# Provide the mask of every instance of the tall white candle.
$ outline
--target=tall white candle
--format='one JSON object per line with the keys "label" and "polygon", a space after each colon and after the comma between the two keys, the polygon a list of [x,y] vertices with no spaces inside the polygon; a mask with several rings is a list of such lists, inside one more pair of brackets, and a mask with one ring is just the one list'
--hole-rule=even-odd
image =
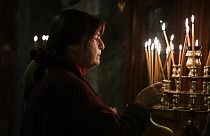
{"label": "tall white candle", "polygon": [[162,62],[160,57],[161,49],[161,44],[159,42],[158,51],[158,60],[161,71],[162,72],[163,80],[165,80],[165,76],[164,71],[162,66]]}
{"label": "tall white candle", "polygon": [[151,80],[153,84],[154,82],[154,43],[152,43],[151,48]]}
{"label": "tall white candle", "polygon": [[192,26],[192,46],[195,46],[194,43],[195,42],[194,37],[194,16],[193,14],[191,18]]}
{"label": "tall white candle", "polygon": [[172,33],[170,40],[170,48],[169,48],[171,53],[171,57],[173,65],[175,65],[174,56],[174,47],[173,43],[174,35]]}
{"label": "tall white candle", "polygon": [[156,36],[154,40],[155,50],[155,64],[154,69],[155,67],[154,72],[155,72],[154,75],[155,79],[154,77],[154,83],[158,81],[159,69],[158,56],[158,49],[159,41]]}
{"label": "tall white candle", "polygon": [[162,29],[166,43],[168,48],[170,49],[170,48],[167,36],[165,29],[165,23],[162,24]]}
{"label": "tall white candle", "polygon": [[[151,73],[153,72],[151,70],[152,70],[152,65],[151,65],[151,39],[148,40],[148,53],[149,55],[148,55],[148,59],[149,59],[149,66],[150,66],[150,81],[152,81],[152,77],[151,78],[152,74]],[[152,83],[152,82],[151,82]]]}
{"label": "tall white candle", "polygon": [[186,29],[186,34],[188,46],[191,46],[191,43],[189,37],[189,26],[187,26]]}
{"label": "tall white candle", "polygon": [[151,76],[150,69],[149,56],[147,46],[148,48],[148,42],[145,42],[145,53],[147,65],[148,74],[149,78],[149,84],[151,84]]}
{"label": "tall white candle", "polygon": [[167,46],[166,51],[166,58],[168,59],[166,59],[167,73],[168,80],[170,80],[170,64],[169,66],[170,57],[169,48]]}
{"label": "tall white candle", "polygon": [[192,26],[192,50],[193,62],[193,66],[195,66],[195,52],[194,54],[195,49],[195,45],[194,41],[195,43],[194,38],[194,17],[193,14],[191,18]]}

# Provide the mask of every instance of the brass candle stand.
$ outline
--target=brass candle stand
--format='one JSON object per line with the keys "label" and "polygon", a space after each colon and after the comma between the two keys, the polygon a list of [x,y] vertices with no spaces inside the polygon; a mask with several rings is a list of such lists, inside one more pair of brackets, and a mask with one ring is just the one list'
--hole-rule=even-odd
{"label": "brass candle stand", "polygon": [[[198,71],[201,67],[201,60],[200,60],[202,55],[200,50],[199,47],[195,46],[194,54],[190,47],[189,46],[186,55],[187,59],[186,64],[187,69],[188,68],[189,72],[187,76],[183,76],[181,70],[181,64],[177,65],[173,64],[172,67],[172,76],[171,74],[172,79],[170,80],[163,80],[163,86],[164,92],[162,100],[161,99],[162,108],[172,110],[170,109],[176,110],[193,111],[191,110],[200,111],[204,111],[202,112],[210,111],[210,67],[206,66],[204,68],[204,74],[205,75],[201,76],[198,75]],[[200,82],[198,81],[202,81],[203,85],[202,86],[202,91],[199,91],[199,86]],[[187,90],[183,90],[182,88],[183,84],[188,85],[188,89]],[[187,83],[182,80],[183,79],[184,79],[188,81]],[[172,83],[174,83],[174,90],[172,87]],[[185,101],[181,100],[185,98]],[[170,81],[173,80],[174,82]]]}
{"label": "brass candle stand", "polygon": [[188,76],[193,77],[198,76],[198,68],[200,68],[201,64],[201,63],[200,59],[202,55],[201,56],[201,52],[199,48],[198,50],[198,46],[194,52],[194,56],[193,57],[193,52],[190,48],[191,47],[187,47],[189,48],[187,52],[186,55],[187,59],[186,66],[189,70],[189,72]]}

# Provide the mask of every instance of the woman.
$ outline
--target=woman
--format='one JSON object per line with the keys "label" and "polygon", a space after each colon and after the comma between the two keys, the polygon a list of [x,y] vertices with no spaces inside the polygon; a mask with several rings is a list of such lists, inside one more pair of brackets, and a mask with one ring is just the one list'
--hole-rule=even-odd
{"label": "woman", "polygon": [[149,120],[149,108],[159,102],[162,92],[162,84],[158,83],[150,86],[142,90],[137,96],[135,102],[128,104],[124,113],[120,117],[113,110],[106,106],[91,87],[87,81],[83,78],[87,69],[95,65],[99,65],[101,52],[105,47],[105,46],[101,38],[105,28],[105,22],[101,19],[85,12],[73,9],[66,9],[56,16],[53,22],[50,30],[49,39],[46,46],[38,49],[37,53],[33,53],[32,61],[27,68],[25,74],[25,87],[26,107],[22,130],[22,136],[60,136],[64,135],[69,136],[82,136],[86,135],[91,136],[139,136],[144,130]]}

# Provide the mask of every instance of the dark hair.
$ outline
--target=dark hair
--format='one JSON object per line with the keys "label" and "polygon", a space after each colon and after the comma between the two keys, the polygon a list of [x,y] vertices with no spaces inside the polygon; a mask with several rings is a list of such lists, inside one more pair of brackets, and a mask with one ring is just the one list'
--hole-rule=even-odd
{"label": "dark hair", "polygon": [[63,56],[68,46],[72,46],[76,44],[81,41],[81,39],[85,36],[87,36],[86,42],[90,42],[89,41],[98,29],[101,29],[102,33],[105,25],[105,22],[101,19],[100,18],[93,15],[89,14],[86,12],[74,9],[65,9],[56,16],[55,17],[51,25],[51,26],[49,34],[49,39],[47,42],[46,47],[44,47],[44,50],[47,50],[51,54],[61,56]]}
{"label": "dark hair", "polygon": [[100,18],[83,11],[78,10],[74,9],[65,9],[62,11],[57,15],[55,17],[51,25],[49,34],[49,38],[45,46],[37,49],[36,53],[31,54],[31,58],[35,60],[40,63],[44,63],[45,64],[55,57],[60,56],[65,56],[68,46],[73,46],[82,40],[85,36],[87,37],[86,42],[87,43],[89,42],[98,29],[101,31],[101,35],[103,33],[105,25],[105,22]]}

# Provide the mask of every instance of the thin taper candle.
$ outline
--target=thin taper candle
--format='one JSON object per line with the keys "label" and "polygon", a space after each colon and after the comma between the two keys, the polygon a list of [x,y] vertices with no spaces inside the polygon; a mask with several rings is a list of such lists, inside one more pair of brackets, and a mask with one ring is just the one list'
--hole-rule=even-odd
{"label": "thin taper candle", "polygon": [[191,18],[192,24],[192,52],[193,62],[193,66],[195,66],[195,45],[194,41],[195,43],[194,38],[194,18],[193,14]]}
{"label": "thin taper candle", "polygon": [[161,71],[162,72],[163,80],[165,80],[165,76],[164,71],[162,66],[162,62],[160,57],[161,47],[160,43],[159,42],[158,51],[158,60]]}
{"label": "thin taper candle", "polygon": [[150,68],[149,58],[148,54],[149,56],[147,46],[148,46],[148,42],[146,42],[145,45],[145,53],[147,65],[148,74],[149,78],[149,84],[151,84],[151,77]]}
{"label": "thin taper candle", "polygon": [[179,48],[179,59],[178,64],[181,64],[181,60],[182,50],[182,45],[180,43]]}
{"label": "thin taper candle", "polygon": [[152,43],[151,48],[151,82],[154,83],[154,43]]}

